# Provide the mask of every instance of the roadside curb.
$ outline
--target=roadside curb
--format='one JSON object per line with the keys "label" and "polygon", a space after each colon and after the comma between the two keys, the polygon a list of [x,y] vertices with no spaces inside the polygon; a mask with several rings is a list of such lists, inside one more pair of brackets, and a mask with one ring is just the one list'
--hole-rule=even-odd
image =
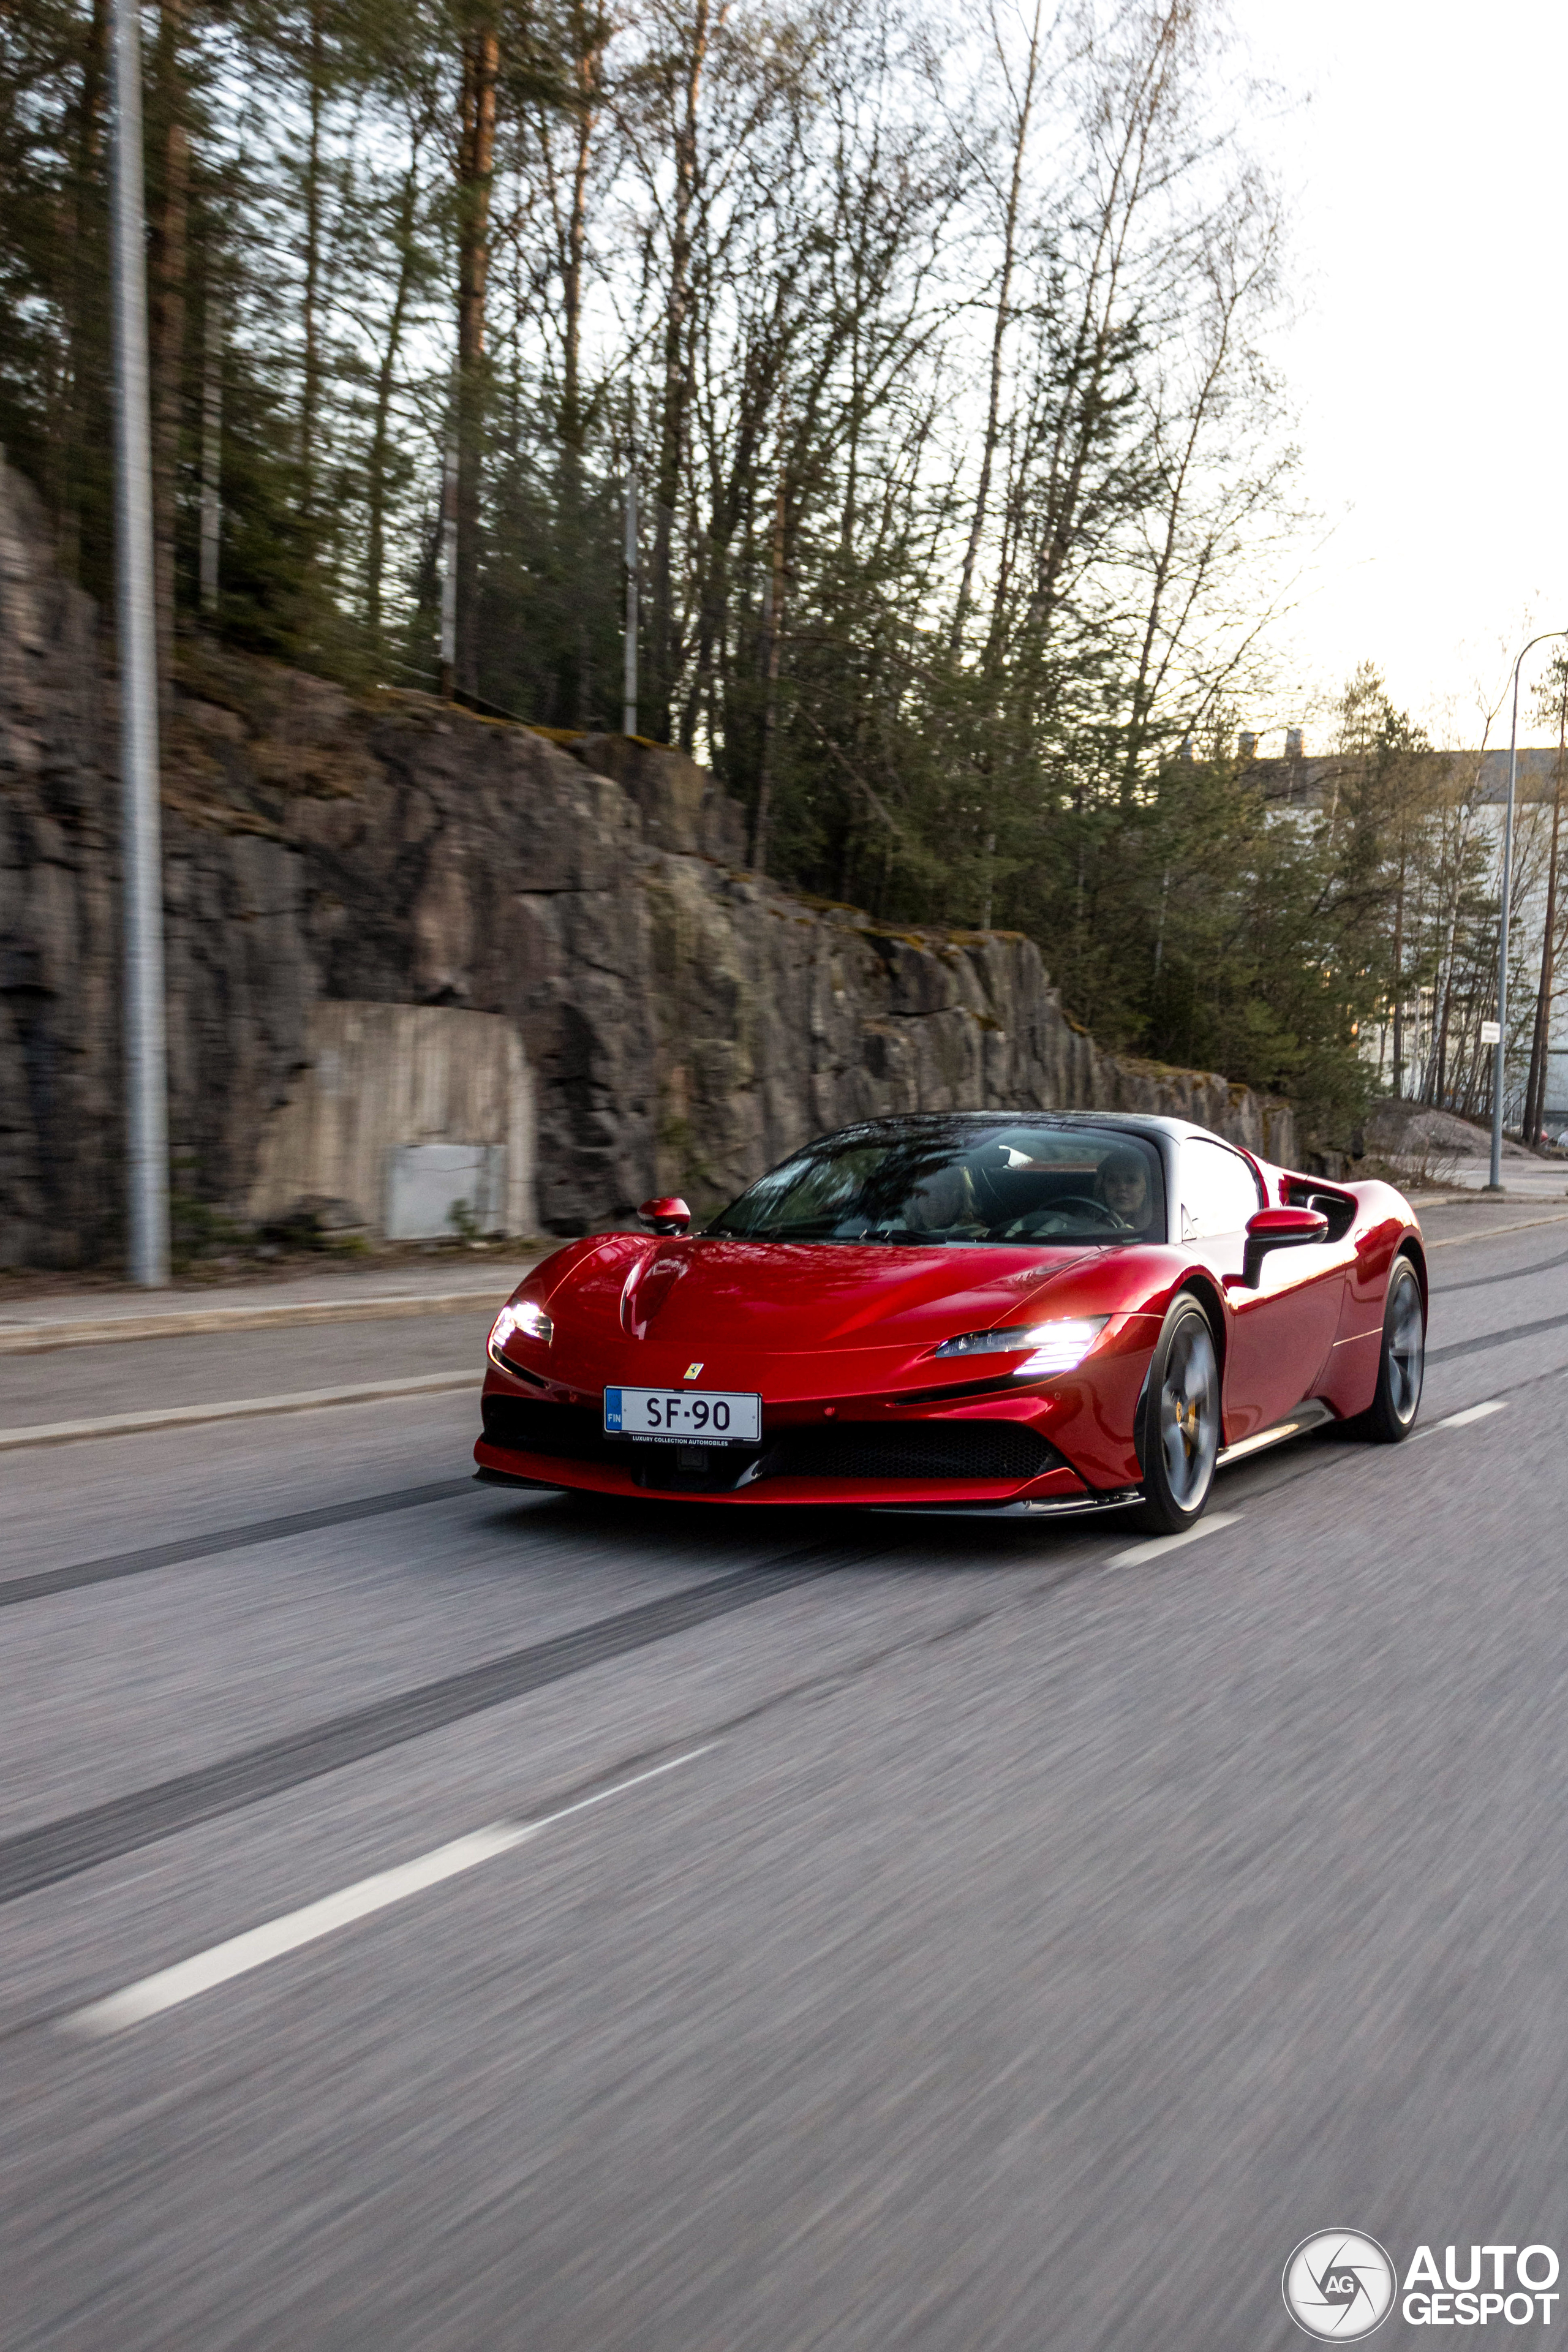
{"label": "roadside curb", "polygon": [[260,1329],[499,1310],[521,1273],[506,1286],[429,1294],[380,1294],[370,1297],[302,1300],[216,1307],[173,1308],[121,1317],[75,1318],[0,1325],[0,1355],[37,1353],[65,1348],[235,1330]]}
{"label": "roadside curb", "polygon": [[1428,1250],[1474,1244],[1485,1239],[1501,1237],[1548,1224],[1568,1222],[1568,1209],[1551,1215],[1516,1220],[1505,1224],[1483,1229],[1479,1233],[1453,1235],[1434,1240],[1424,1238]]}
{"label": "roadside curb", "polygon": [[150,1433],[242,1418],[259,1417],[417,1396],[479,1390],[484,1375],[477,1370],[416,1376],[269,1396],[128,1412],[90,1419],[0,1429],[0,1452]]}

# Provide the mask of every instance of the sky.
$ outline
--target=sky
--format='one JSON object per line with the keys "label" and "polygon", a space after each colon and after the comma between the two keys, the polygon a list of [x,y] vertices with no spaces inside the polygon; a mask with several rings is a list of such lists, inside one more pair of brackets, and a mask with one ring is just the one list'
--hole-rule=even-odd
{"label": "sky", "polygon": [[[1231,15],[1258,72],[1283,85],[1288,102],[1251,125],[1287,190],[1297,312],[1276,349],[1297,407],[1307,499],[1321,520],[1296,608],[1282,635],[1283,673],[1301,682],[1253,720],[1265,730],[1295,716],[1323,742],[1325,700],[1361,659],[1379,666],[1393,700],[1446,743],[1479,741],[1485,709],[1503,694],[1518,647],[1536,630],[1568,626],[1568,341],[1563,267],[1568,213],[1568,10],[1539,0],[1494,0],[1489,8],[1416,0],[1231,0]],[[1527,718],[1528,690],[1521,697],[1521,741],[1547,740]]]}

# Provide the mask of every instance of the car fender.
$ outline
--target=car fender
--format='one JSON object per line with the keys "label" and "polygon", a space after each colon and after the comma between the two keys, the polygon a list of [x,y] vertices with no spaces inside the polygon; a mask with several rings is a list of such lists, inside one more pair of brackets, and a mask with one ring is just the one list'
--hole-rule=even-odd
{"label": "car fender", "polygon": [[1166,1243],[1108,1252],[1063,1272],[1050,1286],[1048,1310],[1053,1316],[1107,1314],[1119,1326],[1111,1349],[1090,1359],[1091,1381],[1061,1382],[1058,1412],[1047,1425],[1048,1433],[1091,1486],[1116,1486],[1143,1477],[1143,1423],[1152,1360],[1166,1317],[1175,1298],[1185,1291],[1196,1297],[1214,1329],[1223,1383],[1228,1338],[1223,1289],[1212,1269],[1194,1262],[1191,1252]]}
{"label": "car fender", "polygon": [[1369,1408],[1375,1392],[1388,1286],[1394,1264],[1402,1255],[1411,1257],[1420,1287],[1424,1323],[1429,1305],[1428,1267],[1419,1223],[1405,1197],[1382,1181],[1368,1181],[1337,1188],[1355,1202],[1355,1221],[1347,1238],[1352,1245],[1338,1331],[1314,1392],[1342,1418],[1354,1418]]}

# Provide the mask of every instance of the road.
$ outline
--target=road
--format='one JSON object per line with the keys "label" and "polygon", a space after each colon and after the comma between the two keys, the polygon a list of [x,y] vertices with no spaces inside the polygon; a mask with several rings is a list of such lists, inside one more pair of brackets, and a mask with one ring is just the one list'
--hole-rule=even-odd
{"label": "road", "polygon": [[[1344,2223],[1386,2244],[1568,2242],[1567,1843],[1568,1211],[1480,1202],[1433,1212],[1433,1354],[1420,1436],[1398,1450],[1310,1437],[1224,1475],[1207,1533],[1151,1559],[1131,1531],[582,1506],[471,1486],[472,1398],[449,1393],[5,1454],[0,1609],[0,2344],[20,2347],[364,2347],[364,2352],[788,2352],[789,2347],[1265,2351],[1303,2342],[1280,2304],[1280,2266],[1309,2231]],[[461,1317],[232,1339],[157,1340],[0,1361],[0,1426],[459,1365],[483,1328]],[[265,1927],[198,1990],[163,1972]],[[325,1915],[308,1907],[433,1854],[437,1862]],[[495,1822],[528,1828],[479,1849],[453,1844]],[[1376,2341],[1419,2340],[1396,2314]]]}

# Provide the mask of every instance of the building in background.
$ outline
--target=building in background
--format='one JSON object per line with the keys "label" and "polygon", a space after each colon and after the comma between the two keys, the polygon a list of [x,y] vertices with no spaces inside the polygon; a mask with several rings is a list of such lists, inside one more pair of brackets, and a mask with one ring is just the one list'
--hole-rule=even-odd
{"label": "building in background", "polygon": [[[1451,865],[1467,863],[1476,880],[1470,898],[1488,901],[1478,953],[1458,972],[1452,950],[1429,977],[1414,972],[1401,1012],[1402,1094],[1475,1112],[1490,1110],[1490,1052],[1480,1045],[1479,1023],[1496,1016],[1497,917],[1510,760],[1505,749],[1403,752],[1417,827],[1447,829],[1442,853]],[[1505,1124],[1516,1129],[1521,1123],[1542,968],[1553,803],[1560,757],[1555,748],[1527,747],[1518,753],[1510,945],[1510,1024]],[[1300,728],[1285,730],[1283,756],[1256,756],[1257,736],[1243,732],[1237,742],[1240,775],[1258,785],[1273,806],[1303,823],[1333,822],[1361,777],[1362,754],[1307,754]],[[1568,776],[1563,778],[1555,927],[1558,943],[1547,1045],[1543,1128],[1554,1139],[1568,1129]],[[1394,1007],[1390,1001],[1362,1041],[1383,1091],[1394,1084]],[[1445,996],[1449,1014],[1446,1039],[1441,1026]]]}

